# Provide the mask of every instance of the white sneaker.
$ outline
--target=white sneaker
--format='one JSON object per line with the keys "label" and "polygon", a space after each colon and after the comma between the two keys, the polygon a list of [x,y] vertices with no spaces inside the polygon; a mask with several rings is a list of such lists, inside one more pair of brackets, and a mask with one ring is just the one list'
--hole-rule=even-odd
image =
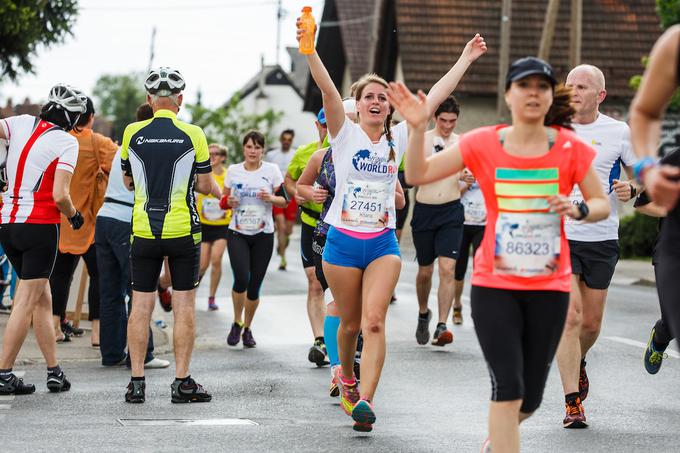
{"label": "white sneaker", "polygon": [[157,358],[153,358],[152,360],[144,364],[144,368],[147,369],[158,369],[165,368],[169,367],[170,363],[168,360],[161,359]]}

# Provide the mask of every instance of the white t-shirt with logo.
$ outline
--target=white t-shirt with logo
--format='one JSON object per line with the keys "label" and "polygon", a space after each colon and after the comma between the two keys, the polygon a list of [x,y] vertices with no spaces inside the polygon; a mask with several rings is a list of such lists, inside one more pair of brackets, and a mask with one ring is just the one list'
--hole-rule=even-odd
{"label": "white t-shirt with logo", "polygon": [[265,161],[276,164],[279,168],[283,176],[287,171],[288,167],[295,153],[292,149],[286,152],[282,151],[279,147],[266,153],[265,157]]}
{"label": "white t-shirt with logo", "polygon": [[267,233],[274,233],[274,226],[272,212],[272,204],[257,198],[257,194],[263,189],[273,194],[277,191],[283,182],[283,178],[277,165],[269,162],[262,162],[261,167],[254,171],[245,170],[244,163],[230,165],[225,178],[224,186],[231,189],[231,194],[240,200],[238,207],[232,209],[232,217],[228,228],[245,235],[254,235],[262,232]]}
{"label": "white t-shirt with logo", "polygon": [[335,197],[324,219],[325,222],[336,227],[358,232],[378,232],[386,228],[395,229],[395,201],[394,197],[399,163],[405,153],[408,136],[406,121],[392,127],[392,142],[395,155],[393,160],[389,160],[390,148],[387,138],[384,134],[378,143],[373,143],[359,125],[346,118],[337,136],[330,138],[336,177]]}
{"label": "white t-shirt with logo", "polygon": [[[630,130],[627,124],[600,113],[597,119],[592,123],[584,125],[574,123],[572,125],[579,138],[597,151],[593,164],[605,192],[609,198],[611,207],[611,214],[607,219],[593,223],[584,223],[565,217],[565,232],[568,239],[577,241],[594,242],[618,239],[619,220],[617,210],[617,198],[612,188],[614,179],[621,179],[622,170],[621,165],[632,166],[637,160],[630,143]],[[583,196],[578,186],[574,187],[569,199],[575,204],[583,201]]]}

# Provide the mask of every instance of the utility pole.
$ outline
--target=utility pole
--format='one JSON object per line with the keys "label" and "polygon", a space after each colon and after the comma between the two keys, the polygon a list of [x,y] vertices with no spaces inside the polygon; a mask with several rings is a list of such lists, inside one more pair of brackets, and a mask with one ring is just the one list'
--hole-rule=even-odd
{"label": "utility pole", "polygon": [[544,60],[549,60],[552,45],[554,36],[556,23],[559,11],[560,0],[549,0],[545,15],[544,24],[538,55],[538,57]]}
{"label": "utility pole", "polygon": [[152,68],[155,54],[155,41],[156,33],[156,29],[155,25],[152,29],[151,37],[150,52],[148,67],[147,72],[150,72]]}
{"label": "utility pole", "polygon": [[582,26],[583,3],[582,0],[571,0],[571,16],[570,39],[570,51],[569,58],[570,68],[574,68],[581,63]]}
{"label": "utility pole", "polygon": [[504,98],[505,88],[505,80],[509,63],[510,55],[511,23],[512,0],[503,0],[502,4],[501,21],[498,77],[497,94],[497,117],[501,120],[508,118],[509,114]]}
{"label": "utility pole", "polygon": [[281,29],[284,12],[282,6],[282,0],[278,0],[277,13],[277,34],[275,63],[278,65],[280,64],[280,59],[281,33]]}

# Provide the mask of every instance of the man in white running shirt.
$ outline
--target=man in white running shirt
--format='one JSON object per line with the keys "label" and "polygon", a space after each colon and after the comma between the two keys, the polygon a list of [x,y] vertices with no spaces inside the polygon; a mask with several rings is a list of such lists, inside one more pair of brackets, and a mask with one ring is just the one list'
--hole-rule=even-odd
{"label": "man in white running shirt", "polygon": [[[279,270],[285,270],[287,265],[286,261],[285,254],[297,215],[298,206],[292,197],[286,208],[273,207],[273,212],[277,238],[277,253],[281,258]],[[265,157],[265,161],[276,164],[280,168],[282,175],[286,174],[289,165],[295,153],[291,150],[295,134],[293,129],[286,129],[281,133],[279,138],[281,146],[266,153]]]}
{"label": "man in white running shirt", "polygon": [[[439,181],[419,186],[417,192],[411,223],[413,239],[419,267],[416,279],[416,288],[419,307],[419,313],[416,334],[417,342],[422,345],[427,344],[429,337],[429,324],[432,314],[428,306],[435,260],[438,262],[439,286],[437,293],[438,305],[438,321],[431,345],[442,346],[453,342],[453,334],[448,329],[446,323],[452,306],[454,295],[454,271],[463,233],[464,211],[460,202],[459,173]],[[435,128],[425,133],[425,149],[434,154],[451,146],[458,141],[458,135],[453,133],[459,114],[459,107],[454,97],[450,95],[435,111]]]}
{"label": "man in white running shirt", "polygon": [[[619,255],[617,201],[627,202],[636,195],[638,188],[633,182],[620,180],[622,166],[632,181],[632,165],[637,161],[630,144],[630,133],[628,125],[599,112],[599,106],[606,97],[604,74],[596,66],[580,65],[573,69],[567,76],[566,85],[573,89],[572,104],[576,112],[573,121],[574,130],[581,139],[596,150],[597,154],[593,163],[611,204],[611,213],[608,218],[599,222],[587,224],[569,219],[565,221],[565,231],[570,246],[572,270],[572,287],[569,310],[562,338],[556,355],[565,395],[566,415],[563,424],[565,428],[583,428],[587,426],[582,401],[587,397],[589,385],[585,367],[585,356],[598,337],[603,317],[607,293]],[[576,186],[571,195],[572,203],[577,204],[583,203],[583,196]]]}

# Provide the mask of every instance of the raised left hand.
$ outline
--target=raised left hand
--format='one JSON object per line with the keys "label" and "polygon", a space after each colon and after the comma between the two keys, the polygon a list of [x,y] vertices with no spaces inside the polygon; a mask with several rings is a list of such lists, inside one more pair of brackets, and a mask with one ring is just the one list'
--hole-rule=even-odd
{"label": "raised left hand", "polygon": [[484,39],[480,34],[476,34],[466,45],[461,55],[462,58],[467,58],[470,64],[475,61],[487,51],[487,46]]}

